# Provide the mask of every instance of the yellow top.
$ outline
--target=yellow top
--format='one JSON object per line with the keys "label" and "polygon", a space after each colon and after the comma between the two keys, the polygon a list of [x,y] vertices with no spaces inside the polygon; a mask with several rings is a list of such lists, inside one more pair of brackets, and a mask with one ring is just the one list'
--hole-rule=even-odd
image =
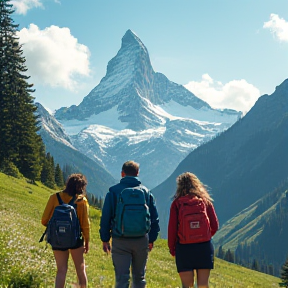
{"label": "yellow top", "polygon": [[[77,214],[79,221],[83,237],[85,242],[89,242],[90,232],[90,223],[88,215],[89,215],[89,205],[87,200],[85,196],[79,195],[76,201],[77,207]],[[42,225],[47,226],[49,221],[52,216],[55,207],[59,205],[59,203],[56,194],[52,194],[49,199],[44,210],[41,221]],[[60,192],[59,194],[61,198],[64,203],[69,203],[72,198],[73,197],[68,194],[63,192]]]}

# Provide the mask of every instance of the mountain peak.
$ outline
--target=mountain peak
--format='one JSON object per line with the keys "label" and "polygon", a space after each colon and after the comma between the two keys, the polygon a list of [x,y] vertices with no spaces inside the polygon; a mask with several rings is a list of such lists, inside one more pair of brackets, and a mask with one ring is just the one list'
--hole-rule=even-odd
{"label": "mountain peak", "polygon": [[276,90],[278,91],[279,90],[285,90],[283,91],[288,90],[288,78],[284,80],[280,85],[276,86]]}
{"label": "mountain peak", "polygon": [[123,37],[123,38],[128,37],[140,38],[136,35],[136,33],[130,29],[128,29]]}
{"label": "mountain peak", "polygon": [[142,48],[146,51],[147,50],[145,46],[138,36],[132,30],[128,29],[125,34],[122,38],[122,43],[121,48],[124,48],[128,46],[138,46]]}
{"label": "mountain peak", "polygon": [[[175,111],[176,115],[161,112],[162,108],[157,106],[166,104],[170,107],[174,103],[182,112],[182,109],[191,109],[188,118],[190,119],[193,112],[193,120],[206,121],[209,119],[214,123],[219,114],[219,122],[228,121],[224,126],[231,121],[233,122],[239,117],[237,112],[215,111],[205,102],[186,89],[181,85],[172,82],[163,74],[154,72],[147,49],[141,40],[133,31],[128,29],[122,39],[122,45],[116,56],[108,62],[106,75],[101,80],[99,84],[88,94],[78,106],[72,106],[68,108],[62,108],[57,111],[55,115],[56,119],[74,119],[83,120],[88,118],[93,115],[100,115],[102,112],[113,111],[117,113],[117,123],[121,122],[121,127],[138,131],[161,126],[171,118],[183,117],[183,113],[179,113]],[[223,115],[227,116],[227,120],[223,120]]]}

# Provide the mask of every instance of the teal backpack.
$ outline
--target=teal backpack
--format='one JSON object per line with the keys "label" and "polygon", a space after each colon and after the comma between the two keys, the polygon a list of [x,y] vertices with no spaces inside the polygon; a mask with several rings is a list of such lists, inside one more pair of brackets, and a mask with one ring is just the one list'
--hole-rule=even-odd
{"label": "teal backpack", "polygon": [[114,217],[112,230],[114,235],[120,237],[139,237],[143,236],[150,231],[151,224],[149,208],[150,194],[143,189],[142,190],[140,185],[139,187],[127,188],[123,189],[118,195],[116,205],[115,217]]}

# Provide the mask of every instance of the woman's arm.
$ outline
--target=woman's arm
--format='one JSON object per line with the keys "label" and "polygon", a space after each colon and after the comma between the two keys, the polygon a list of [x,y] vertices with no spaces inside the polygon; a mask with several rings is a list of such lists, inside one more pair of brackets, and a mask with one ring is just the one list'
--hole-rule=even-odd
{"label": "woman's arm", "polygon": [[52,216],[54,209],[55,196],[54,194],[50,196],[47,203],[41,219],[41,221],[42,225],[47,226],[49,221]]}
{"label": "woman's arm", "polygon": [[177,239],[178,227],[178,210],[176,205],[176,201],[174,200],[171,205],[170,209],[170,213],[168,227],[168,245],[170,253],[173,256],[175,256],[175,252]]}
{"label": "woman's arm", "polygon": [[218,220],[214,207],[212,203],[209,203],[207,206],[207,214],[210,221],[211,232],[211,236],[213,236],[217,231],[219,227],[219,223]]}
{"label": "woman's arm", "polygon": [[79,202],[75,202],[77,203],[77,213],[81,229],[84,240],[85,253],[87,253],[89,249],[90,231],[89,211],[89,205],[87,200],[84,196]]}

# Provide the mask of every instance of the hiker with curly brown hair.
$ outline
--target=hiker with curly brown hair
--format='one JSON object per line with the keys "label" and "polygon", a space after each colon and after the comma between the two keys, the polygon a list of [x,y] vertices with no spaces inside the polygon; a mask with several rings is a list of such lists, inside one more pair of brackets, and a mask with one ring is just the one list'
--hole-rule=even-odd
{"label": "hiker with curly brown hair", "polygon": [[[56,193],[51,195],[48,201],[42,217],[42,224],[47,227],[47,242],[51,244],[55,259],[57,268],[57,272],[55,282],[55,288],[62,288],[65,286],[65,282],[68,266],[68,259],[70,253],[74,263],[79,283],[80,288],[87,288],[87,278],[85,268],[84,253],[87,253],[89,249],[89,236],[90,224],[88,216],[88,211],[89,207],[88,202],[85,196],[85,188],[87,184],[87,180],[85,176],[81,174],[73,174],[68,177],[65,189],[61,192]],[[68,215],[65,219],[63,215]]]}
{"label": "hiker with curly brown hair", "polygon": [[211,242],[211,237],[215,234],[219,227],[218,220],[212,202],[213,201],[207,190],[205,185],[193,174],[189,172],[185,172],[177,177],[177,189],[172,202],[170,210],[170,214],[168,228],[168,244],[171,255],[175,257],[176,264],[183,288],[193,287],[194,283],[194,270],[196,270],[197,278],[197,288],[208,288],[210,271],[214,266],[214,248]]}

